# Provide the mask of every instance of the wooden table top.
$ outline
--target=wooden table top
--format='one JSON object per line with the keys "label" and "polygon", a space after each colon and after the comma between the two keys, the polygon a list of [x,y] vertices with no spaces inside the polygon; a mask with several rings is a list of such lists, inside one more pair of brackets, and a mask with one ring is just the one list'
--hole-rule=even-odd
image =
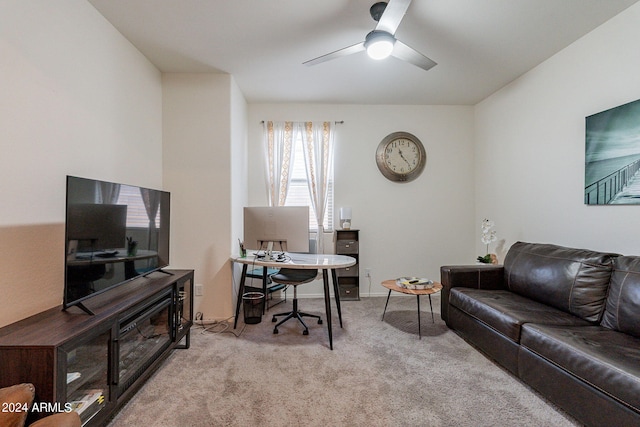
{"label": "wooden table top", "polygon": [[425,289],[411,289],[403,288],[397,285],[395,279],[391,280],[386,280],[381,283],[382,286],[390,290],[406,294],[415,295],[428,295],[440,292],[443,287],[441,283],[437,282],[433,282],[433,287]]}

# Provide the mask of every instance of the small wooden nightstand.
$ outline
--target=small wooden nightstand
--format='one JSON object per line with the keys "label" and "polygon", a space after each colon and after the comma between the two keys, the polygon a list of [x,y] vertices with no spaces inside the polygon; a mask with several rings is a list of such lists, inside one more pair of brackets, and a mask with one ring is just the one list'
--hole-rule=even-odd
{"label": "small wooden nightstand", "polygon": [[348,230],[336,230],[335,253],[341,255],[347,255],[356,259],[356,264],[347,268],[336,269],[336,275],[338,283],[338,288],[341,300],[359,300],[359,230],[350,229]]}

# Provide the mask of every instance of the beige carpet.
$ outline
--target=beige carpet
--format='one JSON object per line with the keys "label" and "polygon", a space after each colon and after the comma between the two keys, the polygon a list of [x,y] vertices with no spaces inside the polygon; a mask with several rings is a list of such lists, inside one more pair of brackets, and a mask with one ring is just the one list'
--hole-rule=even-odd
{"label": "beige carpet", "polygon": [[[310,335],[302,336],[302,328],[293,320],[280,327],[279,334],[273,335],[271,317],[266,314],[259,325],[245,325],[240,321],[236,331],[221,325],[208,331],[195,327],[192,332],[192,344],[190,350],[177,350],[110,423],[110,427],[133,426],[323,426],[574,426],[578,424],[504,370],[490,361],[450,330],[439,317],[439,297],[434,297],[435,325],[431,320],[427,298],[422,299],[422,339],[417,339],[416,298],[392,295],[385,319],[380,321],[386,298],[375,297],[343,302],[344,329],[340,329],[334,307],[334,351],[329,350],[326,326],[309,319]],[[325,316],[322,299],[302,299],[300,305],[302,310]],[[287,302],[271,309],[270,313],[282,312],[291,305]]]}

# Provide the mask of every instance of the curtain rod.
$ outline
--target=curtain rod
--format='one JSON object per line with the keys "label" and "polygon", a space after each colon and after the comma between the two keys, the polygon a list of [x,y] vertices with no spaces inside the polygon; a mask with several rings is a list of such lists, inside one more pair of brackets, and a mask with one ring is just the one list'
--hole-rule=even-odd
{"label": "curtain rod", "polygon": [[[335,121],[334,124],[344,124],[344,121]],[[264,124],[265,122],[263,119],[260,123],[260,124]]]}

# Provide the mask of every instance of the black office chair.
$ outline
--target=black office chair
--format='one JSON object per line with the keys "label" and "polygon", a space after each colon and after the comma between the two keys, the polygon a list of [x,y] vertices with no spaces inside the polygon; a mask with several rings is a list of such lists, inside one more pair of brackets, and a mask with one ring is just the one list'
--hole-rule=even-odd
{"label": "black office chair", "polygon": [[293,307],[292,311],[274,314],[271,322],[277,322],[277,316],[287,316],[275,325],[273,333],[278,334],[278,327],[291,318],[297,318],[298,320],[304,327],[303,335],[308,335],[308,328],[303,319],[303,317],[310,317],[318,319],[318,324],[322,324],[322,320],[320,316],[309,314],[298,311],[297,286],[303,284],[313,281],[317,275],[317,270],[294,269],[282,268],[279,272],[271,276],[271,280],[276,283],[293,286],[294,291],[293,298]]}

